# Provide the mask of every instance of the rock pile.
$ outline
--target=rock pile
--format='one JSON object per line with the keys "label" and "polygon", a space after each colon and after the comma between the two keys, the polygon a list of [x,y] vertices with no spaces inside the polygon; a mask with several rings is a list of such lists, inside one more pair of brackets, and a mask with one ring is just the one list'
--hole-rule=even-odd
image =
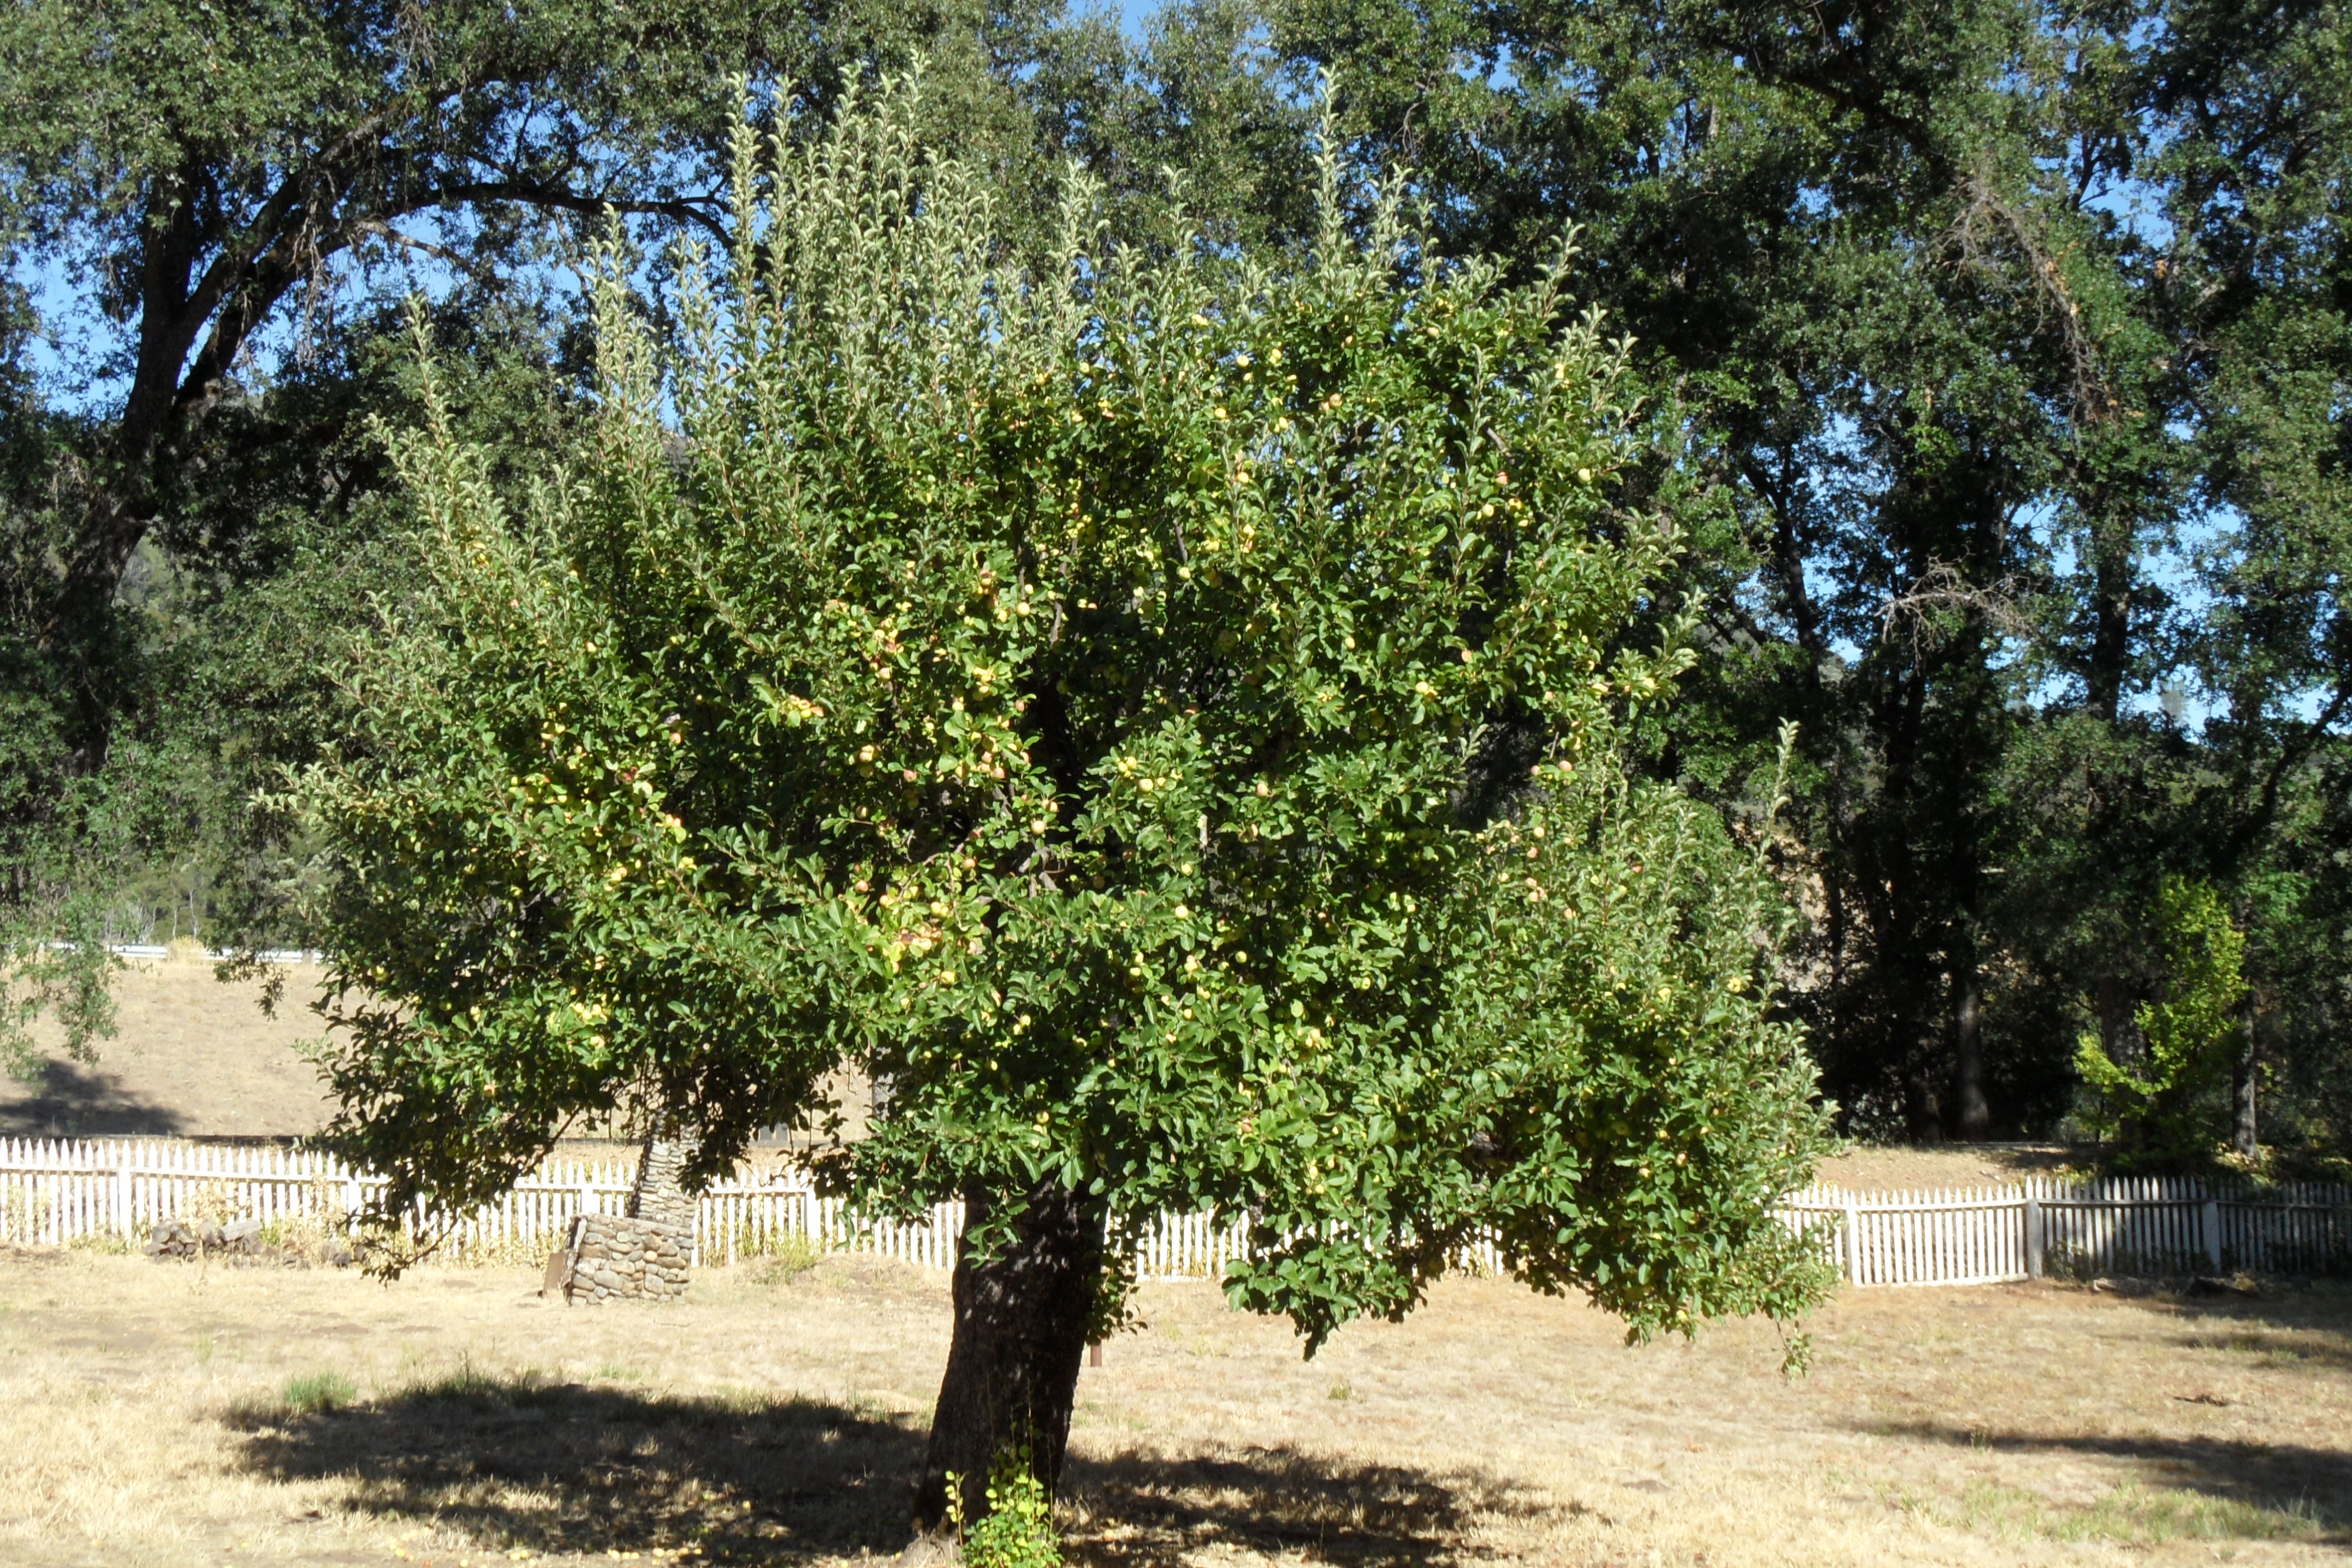
{"label": "rock pile", "polygon": [[289,1266],[306,1266],[314,1261],[342,1268],[353,1262],[353,1254],[342,1238],[330,1235],[316,1250],[268,1246],[262,1238],[262,1221],[249,1217],[224,1222],[198,1219],[167,1218],[157,1221],[142,1248],[146,1255],[160,1258],[190,1259],[214,1258],[281,1263]]}
{"label": "rock pile", "polygon": [[261,1222],[249,1218],[223,1222],[167,1218],[157,1221],[143,1249],[148,1256],[163,1258],[194,1258],[217,1254],[257,1255],[265,1249],[260,1239]]}
{"label": "rock pile", "polygon": [[551,1257],[542,1293],[562,1296],[567,1302],[601,1304],[620,1299],[670,1300],[685,1294],[693,1238],[690,1226],[650,1218],[607,1215],[574,1215],[567,1243]]}

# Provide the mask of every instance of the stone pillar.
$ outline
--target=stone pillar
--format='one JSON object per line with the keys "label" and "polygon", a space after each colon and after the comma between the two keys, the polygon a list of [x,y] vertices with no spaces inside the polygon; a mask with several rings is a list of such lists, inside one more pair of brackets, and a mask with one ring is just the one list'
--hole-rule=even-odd
{"label": "stone pillar", "polygon": [[570,1303],[602,1303],[625,1300],[668,1300],[685,1292],[698,1205],[679,1180],[686,1152],[683,1143],[656,1134],[646,1140],[638,1173],[622,1216],[583,1214],[575,1216],[566,1244],[551,1258],[542,1293],[560,1295]]}
{"label": "stone pillar", "polygon": [[682,1187],[681,1173],[687,1155],[683,1142],[656,1134],[649,1135],[642,1149],[640,1167],[625,1210],[628,1217],[650,1220],[692,1231],[696,1211],[695,1200]]}

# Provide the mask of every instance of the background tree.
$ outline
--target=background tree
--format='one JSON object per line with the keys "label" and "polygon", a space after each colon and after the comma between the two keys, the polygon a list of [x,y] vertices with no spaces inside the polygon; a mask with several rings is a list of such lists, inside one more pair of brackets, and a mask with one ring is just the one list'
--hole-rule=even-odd
{"label": "background tree", "polygon": [[2090,11],[2011,0],[1803,7],[1632,3],[1575,8],[1296,0],[1268,7],[1280,55],[1339,65],[1346,121],[1365,147],[1418,163],[1450,241],[1536,263],[1535,233],[1569,214],[1590,226],[1577,285],[1629,326],[1641,372],[1679,385],[1738,521],[1684,559],[1707,605],[1700,660],[1655,768],[1733,805],[1750,793],[1780,716],[1805,721],[1797,809],[1812,924],[1798,995],[1851,1126],[1921,1136],[2054,1128],[2073,1103],[2072,1037],[2085,1016],[2126,1056],[2136,1011],[2157,985],[2154,887],[2168,871],[2250,889],[2266,874],[2268,800],[2338,775],[2313,760],[2343,745],[2332,616],[2345,430],[2339,306],[2347,90],[2339,15],[2162,3]]}
{"label": "background tree", "polygon": [[2078,1047],[2078,1064],[2104,1131],[2121,1132],[2129,1161],[2164,1165],[2192,1160],[2220,1141],[2219,1130],[2228,1120],[2228,1090],[2244,1028],[2239,1009],[2246,992],[2242,972],[2246,942],[2211,887],[2176,878],[2167,879],[2158,895],[2161,998],[2140,1006],[2134,1020],[2140,1048],[2127,1066],[2109,1057],[2095,1028],[2085,1032]]}
{"label": "background tree", "polygon": [[[0,21],[0,228],[12,258],[1,644],[10,721],[0,739],[6,946],[45,971],[13,992],[102,1018],[103,963],[85,954],[69,984],[36,942],[70,931],[295,944],[309,852],[284,817],[249,807],[255,783],[333,731],[333,696],[303,667],[355,614],[358,584],[400,595],[410,566],[380,531],[387,468],[362,432],[370,416],[413,421],[415,389],[387,349],[396,296],[429,282],[454,419],[556,436],[585,391],[584,302],[562,280],[602,197],[617,197],[650,244],[714,216],[733,102],[716,73],[799,68],[814,101],[928,53],[933,135],[992,167],[1009,241],[1034,258],[1055,245],[1052,174],[1066,154],[1098,176],[1112,233],[1153,244],[1178,214],[1240,255],[1312,236],[1306,81],[1337,63],[1341,120],[1362,161],[1411,163],[1437,249],[1540,274],[1563,224],[1584,226],[1567,286],[1634,336],[1631,374],[1676,403],[1694,437],[1681,470],[1728,503],[1700,510],[1634,640],[1695,595],[1702,610],[1680,702],[1643,719],[1644,769],[1742,815],[1760,804],[1784,717],[1802,721],[1788,826],[1791,886],[1809,912],[1788,972],[1847,1129],[1876,1135],[2080,1131],[2074,1040],[2087,1020],[2118,1062],[2141,1049],[2134,1019],[2162,983],[2156,889],[2174,875],[2220,888],[2248,940],[2249,1039],[2238,1089],[2274,1100],[2261,1121],[2295,1157],[2343,1151],[2345,943],[2344,479],[2352,353],[2344,323],[2347,64],[2338,7],[2149,0],[2093,12],[2015,0],[1872,0],[1823,9],[1622,0],[1578,8],[1337,0],[1200,0],[1133,23],[1036,9],[847,7],[702,18],[554,5],[508,13],[137,9],[51,0]],[[201,255],[176,305],[144,260],[181,178],[214,194],[173,219]],[[132,548],[108,590],[78,598],[89,521],[128,493]],[[119,461],[133,389],[171,415],[145,468]],[[57,356],[58,300],[104,301],[92,357]],[[466,199],[385,216],[429,175]],[[434,108],[415,96],[443,67],[463,90]]]}
{"label": "background tree", "polygon": [[[1016,88],[1038,66],[1053,8],[525,5],[109,5],[100,0],[43,0],[0,18],[0,243],[7,247],[7,443],[0,643],[10,721],[0,745],[0,951],[29,964],[0,998],[10,1019],[68,1000],[47,940],[81,931],[115,940],[185,935],[245,948],[302,942],[291,894],[304,875],[304,848],[247,799],[275,764],[302,760],[333,723],[312,650],[347,624],[367,591],[402,593],[405,566],[375,530],[387,468],[363,432],[370,416],[413,419],[412,387],[385,349],[402,294],[429,283],[457,417],[496,419],[511,455],[553,426],[582,385],[565,340],[582,322],[565,272],[608,207],[654,236],[720,222],[725,133],[739,108],[729,72],[791,73],[814,99],[927,55],[938,125],[1017,192],[1036,180],[1032,110]],[[103,1016],[102,954],[74,956],[76,1016]]]}
{"label": "background tree", "polygon": [[337,1143],[394,1176],[385,1203],[475,1204],[541,1155],[562,1119],[646,1095],[687,1122],[708,1175],[763,1123],[814,1114],[810,1085],[845,1058],[887,1089],[869,1135],[827,1158],[824,1177],[874,1212],[964,1200],[951,1347],[915,1510],[936,1526],[954,1472],[974,1518],[1000,1455],[1023,1449],[1049,1488],[1058,1473],[1082,1346],[1118,1318],[1129,1230],[1168,1208],[1247,1218],[1254,1249],[1225,1281],[1237,1304],[1290,1315],[1312,1348],[1352,1317],[1405,1313],[1467,1242],[1490,1234],[1513,1273],[1543,1290],[1582,1289],[1647,1333],[1726,1312],[1802,1310],[1822,1270],[1766,1206],[1809,1169],[1819,1124],[1797,1031],[1769,1017],[1775,895],[1714,813],[1622,769],[1624,725],[1664,695],[1686,655],[1621,641],[1677,544],[1671,511],[1622,504],[1656,437],[1621,404],[1622,363],[1549,276],[1511,289],[1490,266],[1442,263],[1385,201],[1352,233],[1329,160],[1313,245],[1263,265],[1175,233],[1155,247],[1095,244],[1092,188],[1074,182],[1050,268],[1013,263],[983,170],[919,151],[910,97],[896,95],[810,146],[739,140],[731,252],[682,259],[675,343],[643,328],[616,262],[602,286],[600,408],[573,465],[514,516],[445,421],[400,445],[434,588],[359,654],[352,743],[299,794],[334,865],[325,911],[342,1008]]}

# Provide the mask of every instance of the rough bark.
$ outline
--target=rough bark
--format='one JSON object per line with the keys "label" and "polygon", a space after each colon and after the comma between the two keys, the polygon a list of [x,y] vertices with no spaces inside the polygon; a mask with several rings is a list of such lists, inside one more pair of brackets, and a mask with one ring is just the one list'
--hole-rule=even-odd
{"label": "rough bark", "polygon": [[985,1513],[984,1488],[992,1465],[1007,1450],[1020,1451],[1050,1496],[1056,1487],[1066,1445],[1071,1411],[1103,1262],[1102,1216],[1095,1205],[1050,1181],[1028,1192],[1011,1242],[985,1263],[973,1261],[969,1237],[996,1210],[998,1200],[985,1192],[967,1192],[966,1237],[953,1278],[953,1336],[923,1465],[915,1488],[913,1516],[918,1531],[938,1531],[948,1521],[948,1474],[959,1476],[968,1521]]}
{"label": "rough bark", "polygon": [[1981,1142],[1990,1131],[1990,1111],[1984,1083],[1979,982],[1972,952],[1962,958],[1955,973],[1954,1026],[1956,1080],[1956,1121],[1959,1139]]}
{"label": "rough bark", "polygon": [[2137,1001],[2120,975],[2103,971],[2094,977],[2094,1004],[2103,1049],[2117,1066],[2138,1063],[2145,1054],[2136,1021]]}
{"label": "rough bark", "polygon": [[2243,1010],[2241,1048],[2235,1072],[2233,1144],[2236,1152],[2250,1161],[2260,1156],[2257,1098],[2259,1059],[2254,1008],[2250,998]]}
{"label": "rough bark", "polygon": [[1909,1142],[1923,1146],[1937,1144],[1945,1140],[1940,1105],[1933,1076],[1927,1068],[1919,1067],[1912,1069],[1905,1079],[1906,1131]]}
{"label": "rough bark", "polygon": [[2095,517],[2089,531],[2094,579],[2089,655],[2084,670],[2088,711],[2109,725],[2116,722],[2130,663],[2137,549],[2136,520],[2126,513]]}

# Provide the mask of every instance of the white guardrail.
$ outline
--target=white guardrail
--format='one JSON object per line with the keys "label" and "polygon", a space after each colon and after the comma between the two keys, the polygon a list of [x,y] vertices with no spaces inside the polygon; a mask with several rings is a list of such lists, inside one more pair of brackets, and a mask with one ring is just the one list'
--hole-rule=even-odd
{"label": "white guardrail", "polygon": [[[2309,1274],[2352,1268],[2352,1188],[2313,1183],[2258,1190],[2167,1177],[2076,1181],[2034,1178],[2003,1187],[1866,1194],[1822,1186],[1793,1193],[1776,1210],[1793,1227],[1815,1227],[1845,1279],[1859,1285],[1963,1285],[2020,1280],[2057,1273],[2201,1274],[2238,1269]],[[161,1219],[193,1215],[337,1227],[386,1181],[316,1152],[272,1145],[120,1139],[63,1141],[0,1139],[0,1243],[58,1247],[101,1237],[135,1244]],[[727,1263],[794,1245],[881,1255],[924,1268],[950,1268],[962,1220],[961,1203],[940,1204],[917,1224],[864,1219],[790,1173],[747,1170],[699,1194],[692,1262]],[[440,1252],[456,1261],[530,1261],[559,1242],[575,1214],[620,1214],[633,1183],[635,1156],[600,1161],[554,1158],[442,1237]],[[1245,1228],[1197,1215],[1163,1216],[1146,1230],[1137,1247],[1137,1273],[1149,1279],[1215,1279],[1246,1248]],[[1480,1243],[1460,1261],[1472,1271],[1498,1272],[1501,1259],[1492,1243]]]}

